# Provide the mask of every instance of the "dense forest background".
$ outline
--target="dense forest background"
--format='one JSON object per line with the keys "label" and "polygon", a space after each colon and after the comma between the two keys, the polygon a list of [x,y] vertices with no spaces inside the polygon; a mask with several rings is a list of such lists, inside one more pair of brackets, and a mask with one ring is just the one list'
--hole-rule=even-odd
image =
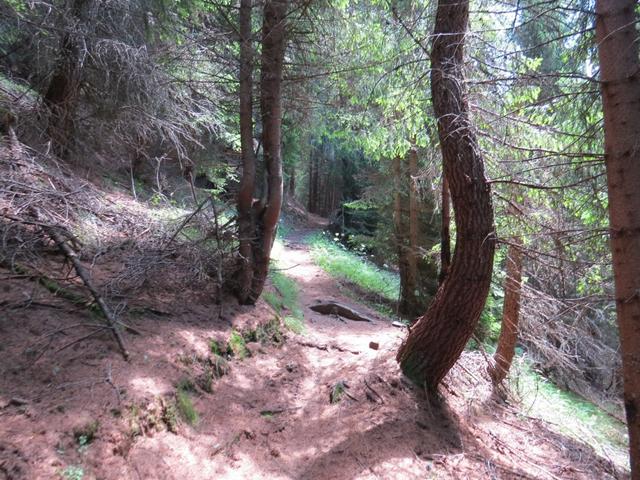
{"label": "dense forest background", "polygon": [[[446,161],[446,142],[461,146],[467,141],[480,162],[492,232],[475,240],[495,251],[481,307],[461,345],[490,357],[510,325],[514,333],[511,348],[554,384],[596,404],[613,416],[623,420],[623,380],[609,232],[604,123],[594,3],[583,0],[472,1],[468,7],[468,30],[457,40],[461,61],[456,79],[465,131],[443,131],[443,101],[435,93],[435,61],[447,68],[451,59],[437,56],[437,1],[351,1],[99,0],[35,1],[5,0],[0,1],[0,110],[4,140],[0,186],[0,266],[11,275],[42,273],[53,244],[92,267],[118,250],[118,269],[85,283],[121,343],[127,326],[116,326],[146,289],[203,289],[214,311],[229,302],[254,305],[274,279],[268,276],[273,240],[312,215],[327,219],[324,235],[314,239],[326,248],[349,252],[391,278],[378,292],[359,292],[381,311],[411,324],[424,315],[452,274],[455,278],[456,246],[467,244],[466,216],[476,223],[479,210],[464,213],[460,194],[476,182],[476,173],[455,173]],[[627,1],[626,17],[637,56],[639,6]],[[459,305],[473,301],[475,289],[461,283]],[[122,204],[105,199],[105,191],[121,192]],[[405,368],[411,342],[398,357]]]}

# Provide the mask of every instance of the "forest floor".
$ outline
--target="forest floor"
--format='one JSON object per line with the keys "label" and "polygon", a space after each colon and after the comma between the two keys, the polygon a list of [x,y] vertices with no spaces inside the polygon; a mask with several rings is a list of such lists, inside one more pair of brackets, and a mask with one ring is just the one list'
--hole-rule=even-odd
{"label": "forest floor", "polygon": [[[146,292],[128,304],[139,313],[128,320],[141,334],[125,334],[132,360],[125,362],[108,335],[95,336],[56,352],[74,339],[65,329],[87,321],[86,309],[70,306],[30,279],[2,270],[1,305],[17,305],[29,298],[22,308],[0,309],[0,479],[209,479],[213,478],[254,479],[512,479],[588,479],[627,478],[588,446],[555,433],[546,423],[494,398],[485,372],[486,362],[479,352],[467,352],[447,377],[439,400],[431,400],[403,377],[393,357],[407,330],[353,299],[353,295],[313,263],[305,238],[320,227],[317,219],[294,230],[280,246],[278,267],[298,285],[305,332],[278,331],[273,321],[277,313],[261,300],[256,307],[243,307],[230,300],[217,307],[204,292],[181,287],[180,291]],[[308,308],[319,300],[334,300],[348,305],[375,319],[371,324],[316,313]],[[250,330],[258,340],[239,347],[242,352],[226,362],[215,354],[226,341]],[[49,350],[41,357],[34,356],[36,341],[49,341]],[[117,258],[98,267],[103,276],[117,269]]]}

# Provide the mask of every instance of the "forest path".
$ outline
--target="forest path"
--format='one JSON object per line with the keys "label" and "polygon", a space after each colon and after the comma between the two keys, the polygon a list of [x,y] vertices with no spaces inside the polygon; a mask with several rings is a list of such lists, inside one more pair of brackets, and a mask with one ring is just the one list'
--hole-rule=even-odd
{"label": "forest path", "polygon": [[[320,231],[325,225],[321,220],[312,217],[312,223],[310,227],[296,229],[285,238],[282,251],[278,252],[278,265],[288,277],[294,280],[299,290],[299,302],[303,309],[308,338],[318,338],[322,343],[339,342],[338,347],[354,351],[365,352],[369,349],[369,342],[375,342],[382,346],[396,344],[406,330],[391,326],[392,320],[382,315],[363,302],[354,301],[353,292],[347,291],[347,287],[316,265],[312,257],[308,243],[308,237]],[[376,321],[371,323],[351,320],[335,315],[324,315],[311,310],[310,306],[329,301],[341,303]]]}
{"label": "forest path", "polygon": [[[227,342],[233,333],[273,322],[274,311],[261,299],[256,306],[240,306],[232,300],[221,305],[221,315],[206,293],[188,289],[164,291],[140,300],[163,314],[145,314],[132,319],[144,334],[126,336],[132,359],[126,363],[114,349],[111,337],[92,338],[22,370],[25,348],[36,334],[87,320],[81,311],[36,306],[18,310],[10,321],[26,327],[2,330],[6,361],[0,363],[0,478],[66,478],[81,478],[197,480],[219,479],[489,479],[610,479],[608,464],[585,447],[551,432],[542,421],[524,418],[519,411],[493,401],[483,359],[478,352],[466,352],[445,380],[442,401],[428,400],[421,389],[410,384],[401,374],[394,355],[406,332],[347,293],[339,283],[315,264],[305,239],[323,226],[315,222],[291,232],[278,248],[279,268],[297,283],[306,326],[303,335],[285,332],[285,342],[248,343],[249,357],[228,359],[229,373],[211,381],[212,341]],[[375,319],[375,323],[359,322],[311,311],[317,300],[341,302]],[[90,425],[100,425],[90,445],[80,444],[76,432]],[[190,424],[183,417],[180,398],[187,398],[199,418]],[[11,279],[11,295],[20,300],[26,285],[24,279]],[[26,399],[26,404],[12,404],[10,398]],[[343,390],[339,399],[331,400],[332,392]],[[202,377],[210,379],[208,388],[202,387]],[[376,351],[368,346],[371,341],[380,345]],[[57,345],[70,341],[64,335]]]}
{"label": "forest path", "polygon": [[[395,360],[395,352],[406,330],[391,325],[391,320],[349,297],[340,284],[314,263],[305,239],[323,225],[317,223],[292,231],[274,252],[280,269],[296,282],[299,289],[299,304],[303,308],[305,329],[302,335],[288,333],[286,342],[280,348],[248,344],[253,354],[250,358],[232,363],[231,372],[215,383],[213,401],[202,398],[195,398],[196,409],[201,412],[201,420],[192,434],[177,436],[165,433],[137,442],[130,456],[130,461],[143,478],[159,478],[163,462],[172,465],[173,478],[254,478],[318,479],[385,478],[422,479],[430,467],[433,455],[442,455],[459,449],[461,444],[452,421],[447,414],[426,411],[410,385],[401,378]],[[319,300],[340,302],[374,319],[372,323],[348,320],[334,315],[322,315],[309,308]],[[331,402],[331,393],[343,389],[339,401]],[[372,341],[380,347],[374,350],[368,346]]]}

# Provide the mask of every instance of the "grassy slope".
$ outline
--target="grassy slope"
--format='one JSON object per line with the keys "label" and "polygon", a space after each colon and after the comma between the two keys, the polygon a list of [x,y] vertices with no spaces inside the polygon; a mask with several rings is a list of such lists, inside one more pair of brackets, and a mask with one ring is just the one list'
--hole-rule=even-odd
{"label": "grassy slope", "polygon": [[369,292],[376,294],[391,302],[397,301],[399,295],[400,283],[398,275],[379,268],[362,257],[350,252],[340,243],[324,235],[318,234],[309,238],[309,242],[313,259],[320,267],[336,278],[346,280]]}

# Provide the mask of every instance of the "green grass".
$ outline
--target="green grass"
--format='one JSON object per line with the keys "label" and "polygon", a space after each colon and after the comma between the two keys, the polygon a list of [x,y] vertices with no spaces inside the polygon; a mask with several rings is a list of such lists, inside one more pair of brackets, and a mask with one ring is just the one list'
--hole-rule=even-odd
{"label": "green grass", "polygon": [[228,343],[228,346],[234,357],[238,359],[243,359],[249,356],[249,350],[247,349],[245,340],[243,336],[239,331],[233,330],[231,333]]}
{"label": "green grass", "polygon": [[348,250],[341,244],[324,235],[315,235],[309,238],[310,251],[315,263],[335,278],[346,280],[358,286],[364,290],[378,295],[391,302],[397,301],[399,296],[400,282],[398,275],[379,268],[364,258]]}
{"label": "green grass", "polygon": [[268,291],[263,294],[263,299],[272,306],[279,316],[283,317],[283,322],[288,329],[298,334],[302,334],[305,329],[303,312],[298,302],[299,291],[295,281],[280,271],[272,269],[269,275],[275,291]]}
{"label": "green grass", "polygon": [[64,470],[62,470],[60,475],[63,479],[68,480],[82,480],[84,477],[84,470],[82,466],[76,465],[67,466]]}
{"label": "green grass", "polygon": [[184,420],[189,424],[193,426],[197,424],[199,420],[199,416],[194,406],[190,395],[188,391],[179,388],[176,393],[176,407],[178,411]]}
{"label": "green grass", "polygon": [[221,356],[227,353],[227,347],[216,339],[212,338],[209,342],[209,346],[211,353],[215,355],[216,356]]}
{"label": "green grass", "polygon": [[570,392],[561,389],[533,369],[529,361],[523,357],[518,357],[512,368],[512,372],[510,376],[510,385],[515,393],[521,398],[523,413],[529,416],[543,419],[559,432],[591,445],[597,453],[611,460],[617,465],[628,469],[628,439],[626,425],[609,415],[597,406]]}

